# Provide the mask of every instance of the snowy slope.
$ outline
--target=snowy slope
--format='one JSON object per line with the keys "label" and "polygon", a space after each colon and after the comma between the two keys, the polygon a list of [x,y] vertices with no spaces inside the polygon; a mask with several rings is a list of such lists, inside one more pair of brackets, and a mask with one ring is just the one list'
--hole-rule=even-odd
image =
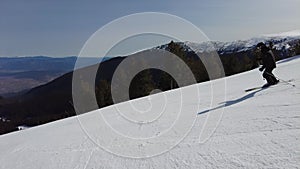
{"label": "snowy slope", "polygon": [[[120,169],[125,168],[300,168],[300,148],[299,144],[300,134],[300,93],[299,89],[300,81],[300,56],[278,62],[278,67],[274,73],[280,77],[287,80],[293,79],[292,83],[297,84],[295,88],[289,85],[282,83],[264,90],[245,93],[244,89],[264,84],[259,71],[254,70],[226,78],[227,86],[227,97],[226,102],[222,103],[223,96],[218,90],[214,91],[215,100],[219,101],[210,108],[209,104],[211,97],[209,89],[212,83],[208,82],[183,88],[183,92],[191,92],[195,87],[199,87],[201,95],[201,102],[197,102],[193,99],[187,99],[187,105],[199,105],[199,112],[195,112],[196,124],[186,138],[179,144],[168,152],[151,158],[138,159],[126,158],[114,155],[98,147],[83,131],[76,117],[65,119],[29,129],[0,136],[0,168],[30,169],[39,168],[116,168]],[[219,111],[224,104],[226,105],[221,121],[213,135],[205,143],[199,143],[199,134],[207,116]],[[91,112],[82,116],[96,130],[93,132],[99,132],[97,122],[99,114]],[[165,109],[171,112],[176,110],[178,104],[176,100],[178,90],[166,92],[166,95],[173,96],[175,101],[171,97],[170,105]],[[162,93],[137,100],[143,105],[146,100],[159,100],[163,97]],[[112,139],[112,143],[119,143],[119,145],[130,149],[132,145]],[[127,126],[123,126],[116,119],[115,123],[120,130],[128,130]],[[113,111],[112,106],[102,109],[103,114]],[[217,86],[222,87],[220,79],[211,82]],[[98,133],[100,139],[108,133]],[[144,135],[158,132],[154,129]],[[120,103],[126,107],[129,103]],[[155,143],[163,145],[165,141]]]}

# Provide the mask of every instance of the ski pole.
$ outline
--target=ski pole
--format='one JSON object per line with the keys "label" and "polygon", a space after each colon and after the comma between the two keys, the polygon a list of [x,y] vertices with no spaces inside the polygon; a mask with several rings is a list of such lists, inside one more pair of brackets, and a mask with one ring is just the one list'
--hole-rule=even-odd
{"label": "ski pole", "polygon": [[273,74],[266,72],[265,73],[281,81],[294,87],[297,87],[295,85],[290,83],[287,81],[286,81],[274,76]]}

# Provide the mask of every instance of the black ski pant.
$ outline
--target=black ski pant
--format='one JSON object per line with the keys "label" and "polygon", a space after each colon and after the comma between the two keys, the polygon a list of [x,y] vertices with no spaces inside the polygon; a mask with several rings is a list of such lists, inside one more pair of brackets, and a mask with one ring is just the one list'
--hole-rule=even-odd
{"label": "black ski pant", "polygon": [[263,74],[263,76],[267,81],[267,83],[272,85],[277,83],[277,79],[275,77],[272,72],[273,70],[273,68],[266,68]]}

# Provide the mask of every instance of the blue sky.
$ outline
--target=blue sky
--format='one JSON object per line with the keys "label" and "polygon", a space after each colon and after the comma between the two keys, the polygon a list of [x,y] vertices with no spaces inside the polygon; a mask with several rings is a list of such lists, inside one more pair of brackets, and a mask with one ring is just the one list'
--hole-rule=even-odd
{"label": "blue sky", "polygon": [[211,40],[229,41],[249,38],[263,34],[275,33],[293,30],[300,28],[300,12],[299,8],[300,4],[299,0],[251,0],[246,1],[242,0],[192,0],[188,1],[176,0],[153,0],[149,1],[135,0],[98,1],[56,0],[0,0],[0,56],[32,56],[36,55],[59,56],[64,56],[77,55],[85,42],[91,35],[101,27],[115,19],[130,14],[141,12],[161,12],[173,14],[186,19],[200,28]]}

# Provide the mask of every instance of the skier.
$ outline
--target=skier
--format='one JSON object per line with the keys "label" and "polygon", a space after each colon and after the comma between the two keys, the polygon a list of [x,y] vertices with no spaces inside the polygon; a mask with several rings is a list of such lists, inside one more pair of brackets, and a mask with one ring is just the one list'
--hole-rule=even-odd
{"label": "skier", "polygon": [[264,69],[263,76],[267,81],[267,84],[264,86],[267,87],[268,86],[277,84],[279,82],[273,74],[272,72],[275,67],[276,69],[276,64],[274,56],[271,50],[262,42],[259,42],[256,47],[259,48],[262,54],[262,67],[259,68],[260,71],[263,71]]}

